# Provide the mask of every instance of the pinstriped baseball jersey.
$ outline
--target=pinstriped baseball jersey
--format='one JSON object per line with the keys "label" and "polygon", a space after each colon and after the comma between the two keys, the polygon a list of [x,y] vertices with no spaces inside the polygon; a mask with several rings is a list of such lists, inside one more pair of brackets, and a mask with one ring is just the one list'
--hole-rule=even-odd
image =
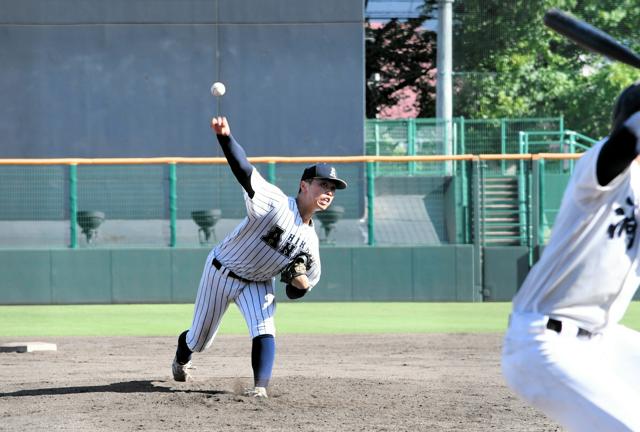
{"label": "pinstriped baseball jersey", "polygon": [[244,196],[248,215],[214,250],[215,256],[226,267],[243,278],[254,281],[264,281],[276,276],[295,255],[302,251],[306,251],[312,256],[313,264],[307,275],[312,288],[320,279],[321,267],[319,256],[319,241],[312,222],[308,225],[304,223],[298,210],[295,198],[286,196],[279,188],[266,181],[254,167],[251,177],[251,186],[255,193],[251,199],[245,191]]}
{"label": "pinstriped baseball jersey", "polygon": [[[234,301],[240,309],[249,329],[251,338],[266,334],[275,335],[274,315],[276,306],[273,279],[292,258],[302,250],[312,255],[313,263],[307,275],[311,289],[318,281],[321,273],[318,238],[313,226],[304,224],[298,210],[295,198],[287,197],[280,189],[266,181],[254,167],[251,176],[251,184],[254,194],[252,198],[244,191],[247,216],[224,240],[209,253],[202,275],[195,304],[193,321],[186,337],[187,346],[193,351],[202,351],[211,345],[217,333],[221,320],[229,305]],[[220,269],[213,265],[214,257],[223,265]],[[231,276],[230,271],[244,280]]]}

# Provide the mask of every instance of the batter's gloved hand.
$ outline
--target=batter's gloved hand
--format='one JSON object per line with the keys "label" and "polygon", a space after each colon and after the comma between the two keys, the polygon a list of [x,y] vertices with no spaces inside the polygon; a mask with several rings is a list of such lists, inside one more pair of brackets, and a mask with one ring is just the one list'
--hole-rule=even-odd
{"label": "batter's gloved hand", "polygon": [[[285,266],[281,272],[281,276],[280,281],[292,286],[294,279],[304,276],[305,277],[300,279],[306,279],[306,274],[313,264],[312,256],[306,252],[300,252]],[[297,288],[308,288],[303,286]]]}

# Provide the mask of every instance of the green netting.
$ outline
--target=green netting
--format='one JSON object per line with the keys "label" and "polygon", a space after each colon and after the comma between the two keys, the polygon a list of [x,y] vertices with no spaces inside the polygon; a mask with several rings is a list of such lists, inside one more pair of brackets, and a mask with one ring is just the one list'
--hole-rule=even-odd
{"label": "green netting", "polygon": [[0,166],[0,235],[0,246],[5,247],[34,247],[63,246],[69,243],[68,205],[69,198],[68,191],[68,167],[56,165],[44,166],[5,166]]}
{"label": "green netting", "polygon": [[376,179],[375,184],[374,213],[374,229],[376,245],[436,245],[450,243],[446,222],[453,222],[455,218],[446,218],[446,208],[445,195],[450,184],[450,179],[442,176],[425,176],[407,177],[383,176]]}
{"label": "green netting", "polygon": [[98,238],[90,239],[85,233],[79,232],[79,246],[85,246],[92,241],[101,246],[167,245],[169,236],[169,196],[168,165],[79,165],[77,171],[77,211],[97,211],[104,214],[104,221],[98,229]]}
{"label": "green netting", "polygon": [[64,166],[52,166],[0,166],[0,198],[3,204],[0,208],[0,219],[5,220],[20,220],[24,219],[39,220],[60,220],[65,218],[65,208],[64,197],[68,196],[65,188],[67,173]]}
{"label": "green netting", "polygon": [[81,165],[77,168],[78,174],[77,178],[78,210],[98,210],[105,211],[110,219],[160,219],[167,218],[168,212],[168,167],[164,165],[121,165],[105,166]]}
{"label": "green netting", "polygon": [[[446,123],[435,119],[408,119],[404,120],[368,120],[365,131],[366,141],[365,140],[366,154],[380,156],[422,156],[452,154],[452,151],[447,150],[453,143],[453,132],[451,132],[451,126],[447,128]],[[447,167],[445,163],[406,162],[402,163],[385,162],[383,166],[376,162],[375,173],[378,177],[386,175],[393,176],[433,174],[440,175],[446,172]]]}
{"label": "green netting", "polygon": [[[210,247],[232,231],[246,215],[242,189],[226,165],[200,164],[177,164],[174,171],[170,165],[141,165],[13,166],[0,165],[0,240],[2,247],[50,248],[72,246],[72,232],[76,235],[76,246],[102,248],[151,246]],[[320,215],[316,218],[316,230],[323,244],[345,246],[374,245],[433,245],[449,243],[471,243],[477,231],[485,243],[489,225],[495,223],[488,219],[480,226],[477,218],[501,211],[488,205],[489,201],[497,199],[499,205],[508,205],[517,218],[508,223],[520,226],[520,231],[507,235],[517,238],[526,237],[528,243],[534,230],[532,214],[535,204],[540,215],[538,232],[549,232],[575,161],[547,161],[541,163],[539,180],[532,179],[532,161],[483,161],[424,162],[413,166],[406,163],[337,163],[338,175],[348,181],[349,188],[337,192],[333,207],[338,213],[336,220],[328,221]],[[308,164],[256,164],[257,170],[291,197],[297,194],[301,173]],[[77,225],[72,229],[70,216],[75,202],[75,210],[99,212],[102,219],[95,232],[87,232],[79,216]],[[416,151],[433,152],[437,125],[416,123],[416,136],[422,137]],[[492,199],[490,181],[512,182]],[[480,177],[474,178],[475,164],[479,164]],[[477,202],[480,214],[472,213]],[[539,181],[539,192],[532,188]],[[203,223],[203,214],[210,219]],[[501,164],[508,167],[500,171]]]}
{"label": "green netting", "polygon": [[442,120],[426,119],[382,120],[384,119],[367,120],[365,130],[365,150],[368,155],[398,156],[411,155],[474,154],[500,154],[521,152],[520,136],[522,132],[543,132],[548,133],[547,141],[555,136],[555,142],[564,139],[564,129],[562,117],[544,118],[506,119],[465,119],[457,116],[449,126]]}

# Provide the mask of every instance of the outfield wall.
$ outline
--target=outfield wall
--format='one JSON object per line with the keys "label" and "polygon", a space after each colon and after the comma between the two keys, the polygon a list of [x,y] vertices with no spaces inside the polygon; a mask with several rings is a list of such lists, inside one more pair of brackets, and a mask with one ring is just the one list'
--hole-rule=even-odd
{"label": "outfield wall", "polygon": [[[143,303],[189,303],[194,301],[205,258],[208,253],[208,248],[192,248],[97,249],[0,250],[0,273],[4,275],[0,283],[0,304],[76,304]],[[472,245],[447,245],[426,247],[325,247],[321,249],[323,270],[322,280],[304,301],[494,301],[509,300],[527,271],[522,265],[526,256],[526,248],[484,248],[483,271],[489,285],[478,282]],[[278,299],[285,300],[282,284],[278,283]]]}

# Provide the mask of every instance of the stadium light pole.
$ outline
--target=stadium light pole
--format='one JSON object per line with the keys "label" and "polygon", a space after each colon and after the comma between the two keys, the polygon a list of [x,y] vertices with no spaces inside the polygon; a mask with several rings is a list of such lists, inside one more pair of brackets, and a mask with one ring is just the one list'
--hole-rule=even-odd
{"label": "stadium light pole", "polygon": [[452,123],[452,117],[453,113],[452,104],[452,5],[455,0],[438,0],[438,22],[437,45],[437,61],[436,106],[436,116],[444,125],[444,154],[453,154]]}

